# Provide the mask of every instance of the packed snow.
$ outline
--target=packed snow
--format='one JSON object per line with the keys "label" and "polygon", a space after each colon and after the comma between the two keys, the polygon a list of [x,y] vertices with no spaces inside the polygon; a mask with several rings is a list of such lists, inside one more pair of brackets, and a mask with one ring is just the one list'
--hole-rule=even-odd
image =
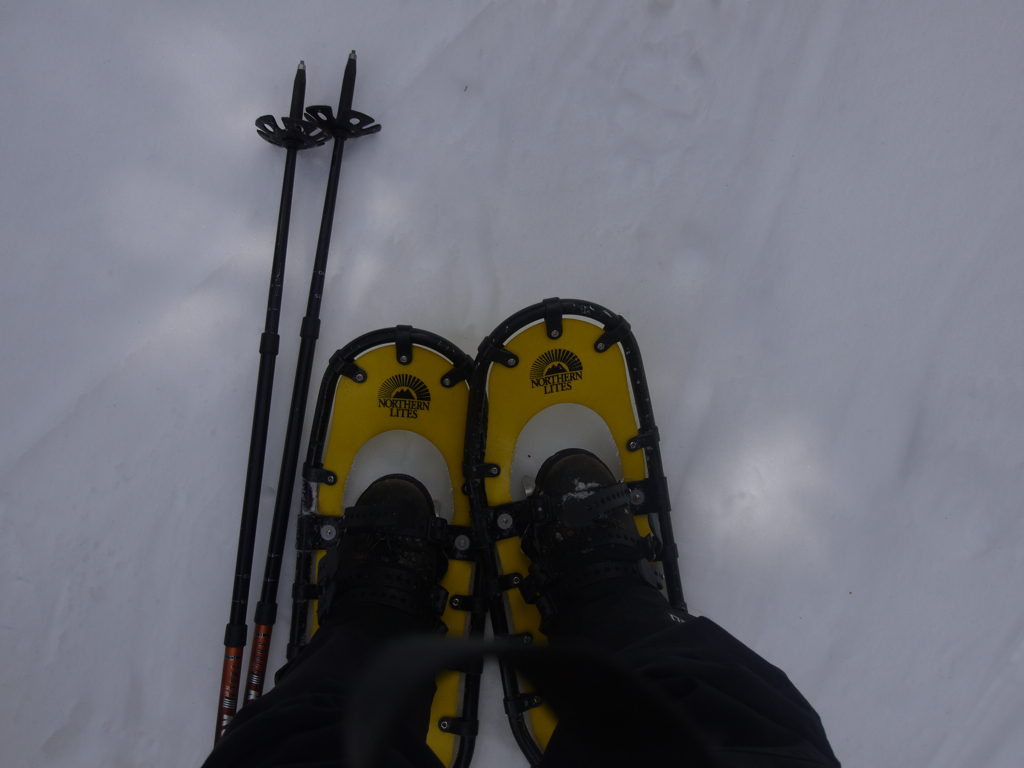
{"label": "packed snow", "polygon": [[[1024,751],[1024,514],[1024,45],[1024,5],[1014,2],[584,2],[162,3],[113,1],[8,4],[0,15],[2,254],[0,368],[0,763],[6,766],[187,766],[201,763],[212,742],[284,153],[256,137],[255,117],[287,114],[295,65],[307,62],[307,104],[336,104],[348,51],[359,51],[355,107],[381,121],[383,132],[346,145],[314,373],[317,381],[331,352],[364,331],[404,323],[430,329],[469,351],[510,313],[550,295],[592,300],[627,316],[642,347],[660,429],[687,602],[784,670],[817,709],[844,765],[1017,766]],[[261,570],[331,149],[299,155],[276,380],[254,580]],[[474,766],[526,766],[505,723],[497,674],[488,669]],[[284,662],[283,628],[275,638],[272,668]]]}

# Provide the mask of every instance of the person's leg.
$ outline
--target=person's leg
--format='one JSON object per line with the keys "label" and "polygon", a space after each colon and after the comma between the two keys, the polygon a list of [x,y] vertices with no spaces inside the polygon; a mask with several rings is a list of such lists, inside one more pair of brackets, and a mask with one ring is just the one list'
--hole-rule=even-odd
{"label": "person's leg", "polygon": [[[425,540],[416,533],[435,512],[427,490],[414,479],[402,476],[388,476],[373,483],[361,496],[336,545],[320,560],[318,580],[322,592],[318,604],[319,630],[301,654],[281,670],[274,690],[240,710],[207,760],[203,768],[344,765],[343,725],[348,707],[359,705],[347,699],[357,678],[371,657],[390,641],[416,634],[429,635],[444,627],[439,620],[439,580],[448,567],[441,545]],[[415,695],[390,742],[384,765],[390,768],[440,768],[441,763],[425,743],[434,689],[432,681]]]}
{"label": "person's leg", "polygon": [[[417,621],[401,611],[383,606],[367,606],[359,615],[344,623],[322,629],[298,657],[284,669],[277,685],[265,696],[241,709],[206,762],[204,768],[292,766],[337,766],[341,764],[344,747],[341,736],[351,684],[368,659],[388,641],[418,631]],[[441,763],[425,743],[433,690],[431,686],[418,694],[396,732],[385,765],[389,768],[440,768]]]}
{"label": "person's leg", "polygon": [[[647,586],[622,579],[596,587],[577,607],[549,627],[549,642],[553,647],[566,642],[582,642],[606,652],[669,696],[712,747],[713,753],[726,765],[838,765],[818,715],[781,670],[767,662],[712,621],[672,610],[661,594]],[[570,765],[571,744],[561,744],[557,729],[544,766]]]}
{"label": "person's leg", "polygon": [[[669,696],[702,735],[723,765],[750,766],[769,765],[838,766],[817,713],[784,674],[711,621],[671,609],[641,562],[643,544],[627,511],[621,508],[599,514],[588,527],[569,529],[559,520],[537,528],[532,538],[524,542],[524,550],[545,568],[548,581],[544,628],[551,646],[586,643],[589,647],[607,653]],[[614,485],[614,477],[595,456],[572,454],[547,462],[537,478],[538,491],[552,497],[585,498],[600,486]],[[556,729],[542,764],[547,768],[576,765],[569,739]],[[601,577],[602,565],[615,576]]]}

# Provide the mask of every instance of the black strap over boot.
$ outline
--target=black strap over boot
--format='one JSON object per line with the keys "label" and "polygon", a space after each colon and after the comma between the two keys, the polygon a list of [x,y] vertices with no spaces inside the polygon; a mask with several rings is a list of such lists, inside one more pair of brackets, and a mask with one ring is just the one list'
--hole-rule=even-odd
{"label": "black strap over boot", "polygon": [[447,571],[448,560],[443,548],[444,520],[436,517],[429,491],[411,476],[394,474],[382,477],[371,484],[339,520],[340,534],[336,545],[329,547],[318,565],[317,580],[319,595],[317,614],[321,627],[341,622],[362,604],[370,603],[395,608],[423,620],[423,628],[444,634],[446,626],[440,621],[449,593],[437,583]]}
{"label": "black strap over boot", "polygon": [[551,513],[536,517],[522,536],[522,550],[531,559],[530,574],[519,586],[525,600],[536,605],[545,624],[573,601],[573,595],[585,587],[610,579],[628,579],[660,590],[663,585],[659,574],[651,562],[657,555],[657,541],[653,536],[641,537],[627,505],[629,493],[626,483],[616,483],[611,471],[597,456],[581,449],[565,449],[545,460],[536,478],[536,493],[547,502],[540,505]]}

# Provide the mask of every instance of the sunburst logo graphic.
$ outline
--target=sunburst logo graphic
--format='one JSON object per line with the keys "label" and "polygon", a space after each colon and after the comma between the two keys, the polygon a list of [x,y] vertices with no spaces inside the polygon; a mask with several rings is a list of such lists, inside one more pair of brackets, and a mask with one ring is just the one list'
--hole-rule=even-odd
{"label": "sunburst logo graphic", "polygon": [[390,412],[390,416],[396,418],[417,418],[420,412],[429,411],[431,397],[428,387],[417,377],[407,374],[400,374],[388,378],[381,386],[378,391],[378,407],[387,408]]}
{"label": "sunburst logo graphic", "polygon": [[530,372],[531,388],[542,388],[544,394],[567,391],[572,389],[572,383],[582,379],[583,373],[583,365],[579,358],[569,350],[561,349],[554,349],[544,353],[537,358],[531,367]]}

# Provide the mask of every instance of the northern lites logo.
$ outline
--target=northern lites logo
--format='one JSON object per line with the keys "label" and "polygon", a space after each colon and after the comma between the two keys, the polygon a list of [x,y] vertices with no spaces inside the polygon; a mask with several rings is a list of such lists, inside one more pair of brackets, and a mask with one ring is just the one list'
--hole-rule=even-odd
{"label": "northern lites logo", "polygon": [[573,353],[564,349],[555,349],[544,353],[536,359],[530,370],[531,388],[543,388],[544,395],[572,390],[572,383],[582,379],[583,373],[583,366],[579,358]]}
{"label": "northern lites logo", "polygon": [[431,397],[428,387],[417,377],[407,374],[399,374],[389,378],[383,383],[378,391],[378,407],[389,409],[391,418],[417,418],[420,411],[429,411]]}

